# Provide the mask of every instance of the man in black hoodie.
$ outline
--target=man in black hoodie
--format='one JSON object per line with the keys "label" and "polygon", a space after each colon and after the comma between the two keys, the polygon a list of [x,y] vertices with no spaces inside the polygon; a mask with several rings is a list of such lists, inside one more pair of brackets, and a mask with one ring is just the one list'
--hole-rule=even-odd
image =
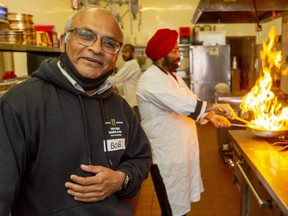
{"label": "man in black hoodie", "polygon": [[15,86],[0,98],[0,216],[6,216],[11,212],[13,216],[76,215],[127,216],[133,214],[133,209],[122,198],[132,198],[139,190],[142,182],[147,177],[151,161],[151,150],[147,138],[134,113],[126,101],[112,92],[112,85],[106,80],[113,70],[123,38],[122,33],[116,20],[112,14],[104,9],[90,8],[85,8],[74,14],[68,20],[65,28],[65,32],[60,38],[61,55],[59,59],[50,59],[43,61],[40,67],[32,74],[32,78]]}

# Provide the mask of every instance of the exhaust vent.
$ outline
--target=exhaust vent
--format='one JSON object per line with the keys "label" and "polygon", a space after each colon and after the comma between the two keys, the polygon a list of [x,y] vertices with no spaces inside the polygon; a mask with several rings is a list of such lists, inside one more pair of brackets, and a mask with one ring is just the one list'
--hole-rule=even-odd
{"label": "exhaust vent", "polygon": [[[288,12],[288,0],[200,0],[198,6],[194,15],[192,19],[192,23],[197,24],[222,23],[251,23],[266,22],[279,17]],[[255,11],[255,4],[257,9]]]}

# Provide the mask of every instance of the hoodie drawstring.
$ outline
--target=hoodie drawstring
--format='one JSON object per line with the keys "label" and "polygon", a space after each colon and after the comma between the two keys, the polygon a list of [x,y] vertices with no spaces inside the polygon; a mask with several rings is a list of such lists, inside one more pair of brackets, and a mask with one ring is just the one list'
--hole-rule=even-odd
{"label": "hoodie drawstring", "polygon": [[103,105],[102,98],[100,98],[100,105],[102,117],[104,128],[104,140],[106,151],[105,150],[106,157],[108,161],[111,168],[113,167],[113,165],[112,161],[109,156],[107,142],[107,138],[105,119],[105,115],[103,109]]}
{"label": "hoodie drawstring", "polygon": [[[82,114],[83,122],[83,126],[85,139],[85,143],[87,151],[88,163],[89,165],[93,164],[91,162],[91,156],[90,145],[88,139],[87,119],[87,118],[84,105],[82,99],[81,95],[79,94],[78,93],[79,102],[80,100]],[[105,124],[105,115],[103,109],[103,103],[101,98],[100,101],[100,106],[102,117],[104,128],[104,142],[106,150],[105,153],[107,160],[108,161],[111,168],[113,167],[113,165],[112,161],[109,157],[107,142],[107,136]]]}
{"label": "hoodie drawstring", "polygon": [[88,139],[87,121],[86,113],[84,107],[84,106],[81,95],[79,94],[78,93],[78,98],[80,102],[81,106],[83,122],[84,135],[86,148],[87,152],[88,162],[89,165],[91,165],[91,156],[90,147]]}

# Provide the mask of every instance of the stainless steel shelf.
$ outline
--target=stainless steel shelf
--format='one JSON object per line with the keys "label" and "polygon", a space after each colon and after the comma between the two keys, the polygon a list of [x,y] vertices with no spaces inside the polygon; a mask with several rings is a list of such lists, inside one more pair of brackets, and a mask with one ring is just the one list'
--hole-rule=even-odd
{"label": "stainless steel shelf", "polygon": [[4,43],[0,43],[0,52],[21,52],[26,53],[27,57],[27,67],[28,75],[29,75],[37,69],[40,65],[43,60],[48,58],[55,57],[59,57],[60,53],[60,48],[53,47],[49,47],[30,45],[14,44]]}
{"label": "stainless steel shelf", "polygon": [[2,19],[0,17],[0,23],[8,23],[8,20]]}
{"label": "stainless steel shelf", "polygon": [[13,44],[4,43],[0,43],[0,51],[20,52],[52,52],[59,53],[60,51],[60,49],[55,47],[47,47],[31,45]]}

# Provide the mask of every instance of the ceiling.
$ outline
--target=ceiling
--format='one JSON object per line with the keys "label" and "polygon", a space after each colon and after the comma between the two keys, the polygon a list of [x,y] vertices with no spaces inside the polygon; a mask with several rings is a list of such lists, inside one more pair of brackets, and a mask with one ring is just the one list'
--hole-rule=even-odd
{"label": "ceiling", "polygon": [[196,24],[197,23],[251,23],[266,22],[270,20],[278,17],[283,14],[288,12],[288,0],[200,0],[192,19],[192,22]]}

